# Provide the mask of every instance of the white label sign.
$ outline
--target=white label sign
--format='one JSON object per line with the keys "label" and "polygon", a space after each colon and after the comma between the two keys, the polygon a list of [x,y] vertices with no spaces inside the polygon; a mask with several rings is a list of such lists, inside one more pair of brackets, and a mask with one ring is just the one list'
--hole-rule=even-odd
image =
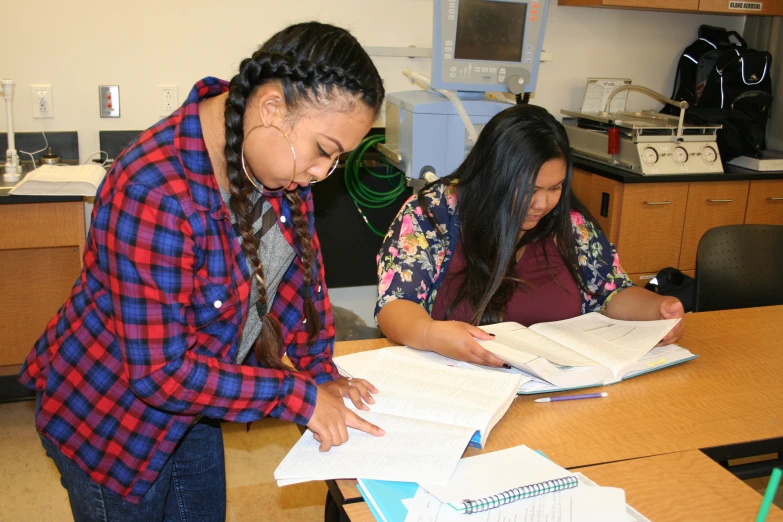
{"label": "white label sign", "polygon": [[728,8],[730,10],[741,10],[758,11],[762,11],[763,2],[748,2],[734,1],[730,1]]}

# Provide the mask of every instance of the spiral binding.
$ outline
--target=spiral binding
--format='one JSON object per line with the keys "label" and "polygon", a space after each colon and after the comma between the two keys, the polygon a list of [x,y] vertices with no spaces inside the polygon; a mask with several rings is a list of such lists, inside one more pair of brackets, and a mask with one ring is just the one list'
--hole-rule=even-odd
{"label": "spiral binding", "polygon": [[495,495],[474,500],[466,499],[462,501],[462,508],[466,514],[478,513],[523,499],[572,488],[578,486],[578,479],[574,475],[556,479],[511,489]]}

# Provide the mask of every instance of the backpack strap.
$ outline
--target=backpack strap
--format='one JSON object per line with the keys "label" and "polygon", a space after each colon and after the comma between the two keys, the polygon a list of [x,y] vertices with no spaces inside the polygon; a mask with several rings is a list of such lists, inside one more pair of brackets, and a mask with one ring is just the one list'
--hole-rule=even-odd
{"label": "backpack strap", "polygon": [[741,35],[735,31],[729,31],[727,34],[727,39],[733,36],[738,42],[737,47],[739,47],[745,49],[747,48],[747,43]]}

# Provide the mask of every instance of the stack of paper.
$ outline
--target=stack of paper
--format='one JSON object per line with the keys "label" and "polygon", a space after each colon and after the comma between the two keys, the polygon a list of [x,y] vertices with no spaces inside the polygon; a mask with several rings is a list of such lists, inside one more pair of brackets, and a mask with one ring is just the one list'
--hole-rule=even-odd
{"label": "stack of paper", "polygon": [[[572,473],[553,463],[541,455],[524,446],[462,459],[447,485],[424,483],[417,484],[359,479],[359,489],[377,520],[388,522],[445,522],[469,520],[476,522],[514,521],[537,522],[643,522],[648,520],[626,505],[624,492],[620,489],[599,487],[579,473]],[[497,503],[486,506],[486,510],[469,515],[464,513],[465,499],[475,501],[494,497]],[[551,492],[539,485],[568,478],[573,482],[573,487]],[[514,500],[512,492],[526,486],[535,493],[527,498]]]}
{"label": "stack of paper", "polygon": [[95,196],[98,188],[106,173],[104,169],[98,165],[58,166],[44,165],[28,173],[11,191],[10,195],[46,195],[69,196]]}

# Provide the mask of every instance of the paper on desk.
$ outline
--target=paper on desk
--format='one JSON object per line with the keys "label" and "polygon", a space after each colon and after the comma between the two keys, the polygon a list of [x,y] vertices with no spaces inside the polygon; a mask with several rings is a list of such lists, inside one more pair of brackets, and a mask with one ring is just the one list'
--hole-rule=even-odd
{"label": "paper on desk", "polygon": [[442,502],[456,504],[466,499],[479,499],[499,494],[512,489],[567,477],[573,474],[526,446],[523,445],[507,449],[478,455],[461,459],[448,483],[443,486],[425,483],[418,483]]}
{"label": "paper on desk", "polygon": [[626,508],[624,491],[618,488],[594,487],[580,484],[577,488],[562,491],[522,500],[483,512],[468,515],[460,513],[428,493],[423,488],[419,488],[414,498],[405,504],[409,511],[404,522],[512,522],[516,521],[533,522],[630,522]]}

